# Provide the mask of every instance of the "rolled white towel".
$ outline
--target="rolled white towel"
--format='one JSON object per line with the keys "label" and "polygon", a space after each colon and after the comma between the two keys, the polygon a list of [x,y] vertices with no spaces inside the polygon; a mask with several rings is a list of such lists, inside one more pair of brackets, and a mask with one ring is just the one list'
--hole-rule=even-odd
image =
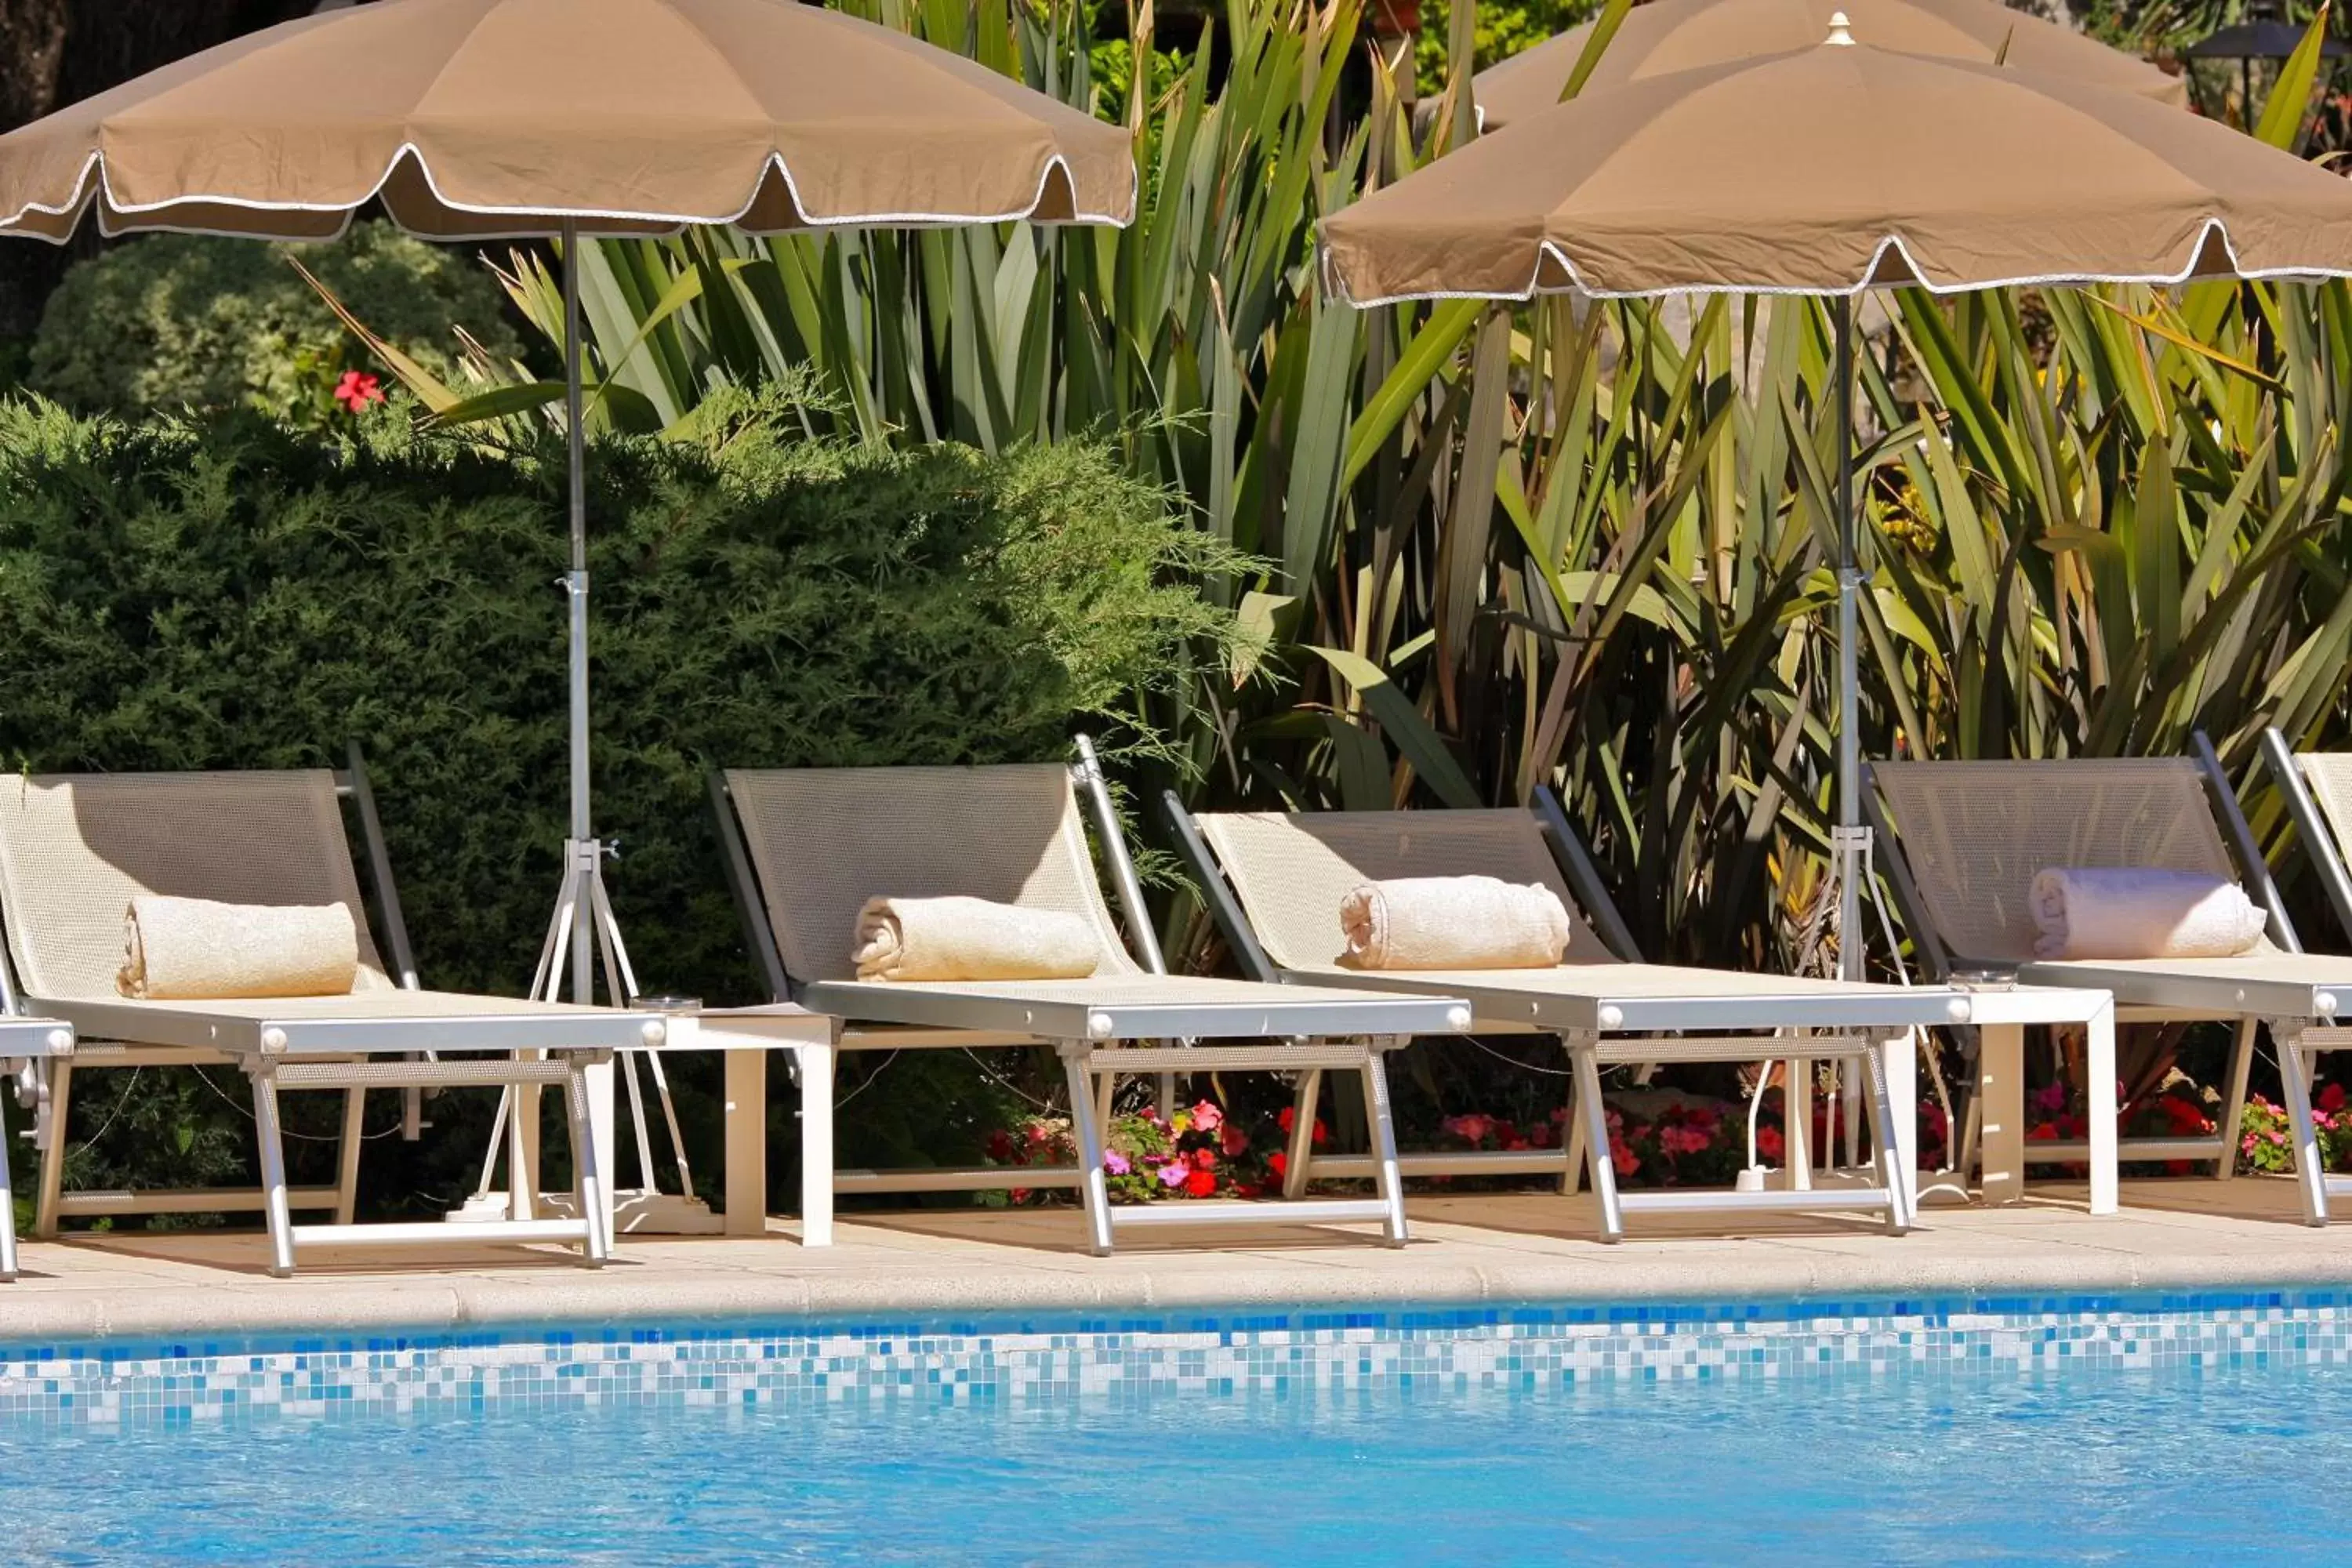
{"label": "rolled white towel", "polygon": [[1489,876],[1397,879],[1360,884],[1343,898],[1339,916],[1345,945],[1339,963],[1361,970],[1416,970],[1549,968],[1561,962],[1572,928],[1564,904],[1552,890],[1540,885],[1514,885]]}
{"label": "rolled white towel", "polygon": [[924,899],[870,898],[859,912],[852,957],[860,981],[978,981],[1079,978],[1094,974],[1101,957],[1101,944],[1088,922],[1076,914],[1026,909],[969,897],[953,896]]}
{"label": "rolled white towel", "polygon": [[2073,960],[2227,957],[2247,952],[2260,943],[2265,932],[2266,918],[2236,883],[2217,877],[2151,868],[2047,868],[2034,875],[2028,901],[2040,933],[2035,954],[2044,960]]}
{"label": "rolled white towel", "polygon": [[347,994],[352,991],[358,975],[357,931],[352,915],[345,906],[254,906],[193,899],[142,895],[131,900],[125,915],[125,961],[116,981],[123,996],[151,1000],[205,1000]]}

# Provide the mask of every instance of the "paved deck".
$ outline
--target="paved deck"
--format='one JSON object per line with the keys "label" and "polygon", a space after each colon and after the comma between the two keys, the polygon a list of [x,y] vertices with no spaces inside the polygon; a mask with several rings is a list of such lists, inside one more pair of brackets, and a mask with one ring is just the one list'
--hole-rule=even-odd
{"label": "paved deck", "polygon": [[2324,1230],[2302,1226],[2286,1181],[2243,1177],[2225,1184],[2194,1178],[2126,1184],[2120,1215],[2090,1217],[2080,1188],[2046,1187],[2014,1207],[1929,1209],[1923,1229],[1895,1238],[1852,1216],[1768,1215],[1727,1233],[1723,1218],[1657,1218],[1617,1247],[1595,1242],[1589,1199],[1541,1194],[1425,1196],[1412,1200],[1413,1244],[1390,1250],[1359,1231],[1251,1226],[1129,1240],[1113,1258],[1087,1257],[1073,1210],[848,1215],[834,1248],[803,1249],[783,1220],[764,1238],[628,1239],[613,1265],[592,1272],[559,1251],[453,1245],[445,1250],[310,1250],[296,1279],[269,1279],[257,1234],[94,1236],[24,1247],[25,1275],[0,1289],[0,1342],[350,1329],[686,1319],[736,1315],[857,1318],[1334,1303],[1559,1300],[1612,1300],[2104,1292],[2268,1286],[2352,1286],[2352,1220]]}

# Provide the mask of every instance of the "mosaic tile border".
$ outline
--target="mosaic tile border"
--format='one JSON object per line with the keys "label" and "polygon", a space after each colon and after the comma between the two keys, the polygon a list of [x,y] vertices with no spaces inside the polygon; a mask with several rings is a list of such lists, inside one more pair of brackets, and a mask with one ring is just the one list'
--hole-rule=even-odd
{"label": "mosaic tile border", "polygon": [[163,1426],[289,1417],[505,1412],[551,1405],[795,1406],[860,1401],[1139,1403],[1160,1397],[1320,1397],[1391,1391],[1486,1389],[1511,1392],[1614,1382],[1925,1375],[1997,1377],[2121,1369],[2218,1369],[2275,1364],[2352,1363],[2352,1291],[2281,1291],[1631,1305],[1545,1304],[1364,1310],[1299,1310],[854,1323],[776,1321],[145,1342],[0,1345],[0,1422],[12,1426]]}

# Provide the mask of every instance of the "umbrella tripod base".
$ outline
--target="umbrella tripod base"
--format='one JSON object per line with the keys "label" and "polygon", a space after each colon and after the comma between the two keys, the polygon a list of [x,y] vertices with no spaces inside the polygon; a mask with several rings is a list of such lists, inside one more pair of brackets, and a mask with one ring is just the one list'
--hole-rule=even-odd
{"label": "umbrella tripod base", "polygon": [[[625,1189],[613,1194],[613,1226],[614,1235],[657,1236],[699,1236],[722,1234],[725,1220],[698,1197],[640,1189]],[[508,1219],[508,1194],[501,1191],[475,1194],[444,1217],[453,1226]],[[576,1211],[576,1201],[571,1193],[541,1194],[537,1202],[537,1213],[545,1217],[570,1218]]]}

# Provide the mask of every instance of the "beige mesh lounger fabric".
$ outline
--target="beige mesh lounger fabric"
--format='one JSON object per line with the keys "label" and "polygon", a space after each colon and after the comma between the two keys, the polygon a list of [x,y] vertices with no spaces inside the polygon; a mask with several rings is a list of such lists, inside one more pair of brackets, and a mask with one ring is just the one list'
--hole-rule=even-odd
{"label": "beige mesh lounger fabric", "polygon": [[[1890,1045],[1900,1041],[1901,1103],[1908,1113],[1908,1029],[1953,1021],[1954,992],[1758,975],[1622,961],[1608,951],[1586,918],[1578,915],[1563,963],[1539,970],[1364,973],[1341,968],[1338,910],[1343,895],[1359,882],[1401,877],[1478,874],[1548,886],[1573,913],[1579,907],[1534,812],[1510,809],[1307,814],[1253,813],[1185,816],[1171,803],[1203,879],[1231,886],[1246,934],[1278,972],[1298,982],[1465,995],[1482,1025],[1555,1034],[1569,1051],[1577,1085],[1578,1147],[1601,1207],[1604,1236],[1622,1235],[1622,1212],[1653,1209],[1865,1206],[1882,1210],[1896,1230],[1910,1217],[1891,1139]],[[1872,1083],[1880,1184],[1857,1192],[1811,1193],[1801,1140],[1790,1167],[1805,1171],[1790,1191],[1617,1194],[1609,1159],[1598,1072],[1602,1065],[1671,1060],[1744,1061],[1801,1052],[1804,1057],[1860,1058]],[[1744,1035],[1701,1037],[1689,1032],[1769,1030],[1801,1033],[1804,1043]],[[1577,1174],[1573,1151],[1563,1175],[1571,1188]]]}
{"label": "beige mesh lounger fabric", "polygon": [[[2105,989],[2137,1020],[2229,1017],[2240,1024],[2219,1131],[2190,1157],[2213,1161],[2217,1177],[2231,1175],[2256,1026],[2268,1026],[2284,1068],[2290,1115],[2302,1137],[2310,1118],[2310,1056],[2352,1044],[2334,1026],[2338,996],[2352,996],[2352,959],[2289,952],[2271,942],[2232,959],[2036,960],[2026,890],[2035,872],[2047,866],[2152,867],[2253,882],[2257,903],[2270,903],[2267,869],[2251,849],[2233,855],[2220,814],[2237,814],[2236,799],[2209,752],[2201,758],[1877,763],[1869,770],[1893,828],[1892,868],[1923,944],[1947,974],[1979,972],[2021,984]],[[2329,1188],[2314,1144],[2301,1170],[2306,1220],[2325,1224]],[[2121,1158],[2182,1157],[2178,1149],[2124,1139]]]}
{"label": "beige mesh lounger fabric", "polygon": [[[859,1173],[854,1184],[869,1191],[1069,1184],[1080,1188],[1094,1250],[1109,1251],[1115,1226],[1208,1219],[1282,1221],[1377,1218],[1398,1243],[1405,1233],[1380,1053],[1412,1035],[1459,1032],[1470,1018],[1457,999],[1151,974],[1130,955],[1103,898],[1069,766],[1050,764],[974,767],[728,771],[717,784],[720,823],[743,861],[737,890],[757,943],[772,945],[789,1000],[850,1022],[843,1045],[966,1044],[973,1036],[1054,1044],[1065,1062],[1082,1164],[1066,1173],[1022,1170]],[[1361,1073],[1376,1142],[1368,1167],[1381,1198],[1236,1205],[1197,1203],[1111,1209],[1101,1166],[1101,1123],[1110,1079],[1117,1074],[1222,1069]],[[1097,973],[1083,979],[994,983],[856,981],[849,952],[857,912],[868,899],[961,895],[1082,919],[1101,944]],[[1133,1041],[1260,1041],[1251,1045],[1138,1046]],[[928,1043],[907,1031],[939,1031]],[[1105,853],[1124,858],[1114,837]]]}
{"label": "beige mesh lounger fabric", "polygon": [[[386,971],[357,882],[337,776],[323,771],[25,776],[0,784],[0,913],[6,920],[7,955],[23,1006],[63,1018],[105,1051],[81,1053],[86,1065],[170,1065],[226,1059],[252,1078],[263,1184],[257,1191],[204,1194],[195,1206],[263,1210],[270,1226],[274,1272],[290,1272],[297,1245],[448,1240],[442,1226],[353,1226],[360,1117],[367,1088],[551,1086],[565,1093],[585,1194],[598,1193],[602,1175],[585,1128],[581,1069],[616,1048],[641,1044],[653,1015],[426,991],[396,984]],[[141,893],[210,899],[235,903],[340,904],[351,911],[359,938],[360,971],[350,995],[201,1002],[135,1001],[116,993],[126,906]],[[286,1184],[276,1096],[289,1089],[344,1090],[343,1156],[336,1186],[291,1190]],[[186,1194],[75,1194],[62,1189],[63,1121],[69,1100],[73,1066],[63,1060],[51,1068],[52,1135],[44,1152],[39,1210],[43,1235],[71,1215],[188,1208]],[[576,1241],[592,1263],[604,1255],[600,1219],[538,1220],[526,1214],[461,1233],[471,1240]],[[289,1215],[297,1208],[332,1208],[334,1225],[294,1226]],[[489,1059],[411,1059],[443,1052],[499,1053]],[[372,813],[362,811],[373,850],[382,849]],[[551,1060],[520,1060],[522,1053],[553,1052]]]}

